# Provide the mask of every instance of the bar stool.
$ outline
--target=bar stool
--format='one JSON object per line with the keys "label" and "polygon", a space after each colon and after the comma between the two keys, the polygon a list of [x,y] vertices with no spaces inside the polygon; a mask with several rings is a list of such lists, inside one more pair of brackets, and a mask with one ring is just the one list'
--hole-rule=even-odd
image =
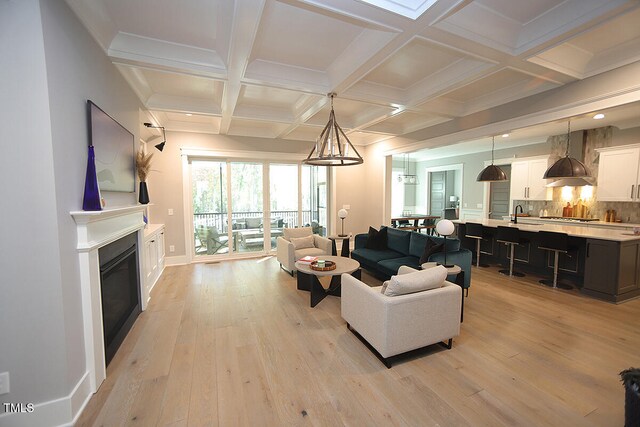
{"label": "bar stool", "polygon": [[510,247],[510,258],[509,269],[499,270],[499,273],[511,276],[522,277],[526,276],[520,272],[513,271],[514,255],[515,246],[521,244],[519,229],[514,227],[497,226],[496,241],[503,243]]}
{"label": "bar stool", "polygon": [[467,222],[465,225],[465,237],[476,240],[476,267],[489,267],[489,264],[480,264],[480,256],[481,252],[480,248],[481,242],[484,238],[484,228],[482,224],[476,223]]}
{"label": "bar stool", "polygon": [[562,253],[567,254],[573,249],[578,249],[576,248],[570,248],[568,241],[568,236],[566,233],[562,233],[543,231],[539,231],[537,235],[539,242],[538,249],[555,252],[554,253],[553,279],[544,279],[539,281],[539,283],[556,288],[568,290],[573,288],[573,286],[562,283],[558,284],[558,268],[559,254]]}

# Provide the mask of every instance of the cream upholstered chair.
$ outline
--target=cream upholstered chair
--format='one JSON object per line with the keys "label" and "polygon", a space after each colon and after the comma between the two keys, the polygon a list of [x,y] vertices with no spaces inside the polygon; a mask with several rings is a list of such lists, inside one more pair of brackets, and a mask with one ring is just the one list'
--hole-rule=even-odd
{"label": "cream upholstered chair", "polygon": [[[296,270],[295,265],[296,260],[308,256],[332,255],[332,243],[330,239],[312,233],[312,227],[301,227],[299,228],[283,228],[283,236],[277,237],[277,259],[281,267],[291,274],[292,276]],[[298,241],[294,239],[308,238]],[[294,243],[297,243],[298,249]]]}
{"label": "cream upholstered chair", "polygon": [[[381,287],[371,287],[350,275],[344,273],[341,277],[341,312],[348,328],[375,350],[374,354],[390,369],[392,357],[437,343],[441,343],[450,349],[453,337],[458,336],[460,329],[461,299],[462,287],[446,281],[446,271],[442,277],[442,285],[432,289],[395,296],[387,296],[381,292]],[[399,275],[411,273],[418,271],[403,265],[399,270]]]}

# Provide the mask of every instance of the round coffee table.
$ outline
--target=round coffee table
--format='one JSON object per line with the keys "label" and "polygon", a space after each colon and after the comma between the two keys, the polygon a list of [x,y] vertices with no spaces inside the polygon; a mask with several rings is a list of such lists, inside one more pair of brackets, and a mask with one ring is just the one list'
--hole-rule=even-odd
{"label": "round coffee table", "polygon": [[[334,270],[322,271],[313,270],[308,263],[302,263],[298,261],[294,264],[297,270],[297,290],[310,291],[310,306],[314,307],[328,295],[337,296],[341,296],[341,274],[345,273],[350,274],[356,278],[361,279],[360,263],[350,258],[335,256],[323,256],[317,258],[336,263],[336,267]],[[327,290],[323,287],[318,278],[331,276],[331,282]]]}

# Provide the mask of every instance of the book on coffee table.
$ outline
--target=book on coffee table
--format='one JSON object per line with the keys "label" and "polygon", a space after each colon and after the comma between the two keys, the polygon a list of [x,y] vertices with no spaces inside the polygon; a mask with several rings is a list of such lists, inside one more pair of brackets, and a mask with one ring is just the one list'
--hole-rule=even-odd
{"label": "book on coffee table", "polygon": [[297,261],[303,263],[307,264],[310,264],[318,259],[318,257],[312,256],[306,256],[302,258]]}

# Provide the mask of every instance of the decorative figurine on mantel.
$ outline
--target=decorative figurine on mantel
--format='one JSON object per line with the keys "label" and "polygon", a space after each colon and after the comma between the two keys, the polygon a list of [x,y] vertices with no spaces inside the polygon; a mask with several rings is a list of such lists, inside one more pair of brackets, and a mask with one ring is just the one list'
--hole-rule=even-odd
{"label": "decorative figurine on mantel", "polygon": [[143,146],[141,145],[137,153],[136,158],[136,168],[138,176],[140,181],[139,192],[139,204],[149,204],[149,196],[146,181],[146,179],[150,171],[151,164],[151,160],[154,154],[150,153],[146,153]]}

